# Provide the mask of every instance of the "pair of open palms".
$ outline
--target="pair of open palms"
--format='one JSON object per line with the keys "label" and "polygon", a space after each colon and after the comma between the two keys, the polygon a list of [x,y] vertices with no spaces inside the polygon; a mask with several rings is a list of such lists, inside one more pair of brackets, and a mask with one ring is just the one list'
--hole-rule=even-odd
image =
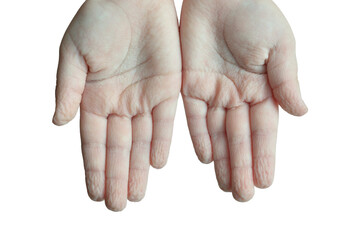
{"label": "pair of open palms", "polygon": [[56,93],[57,105],[53,122],[58,125],[63,125],[73,119],[80,105],[81,136],[87,187],[89,195],[94,201],[106,200],[107,207],[112,210],[122,210],[126,205],[126,201],[140,201],[144,196],[148,177],[149,165],[160,169],[166,163],[170,146],[173,124],[178,96],[182,93],[189,129],[196,153],[201,161],[206,163],[214,161],[217,179],[220,187],[225,191],[232,191],[234,198],[240,201],[248,201],[253,195],[255,186],[262,188],[268,187],[273,182],[276,138],[278,121],[278,104],[292,115],[303,115],[308,110],[301,98],[297,78],[297,67],[294,38],[290,27],[279,9],[269,0],[184,0],[179,33],[173,0],[87,0],[72,21],[62,41]]}

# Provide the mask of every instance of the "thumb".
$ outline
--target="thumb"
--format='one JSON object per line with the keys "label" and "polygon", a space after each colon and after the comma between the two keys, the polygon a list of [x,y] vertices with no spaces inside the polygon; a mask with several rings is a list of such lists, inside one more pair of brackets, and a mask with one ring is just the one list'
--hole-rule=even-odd
{"label": "thumb", "polygon": [[278,45],[271,50],[267,66],[267,72],[269,80],[270,85],[273,91],[273,95],[283,109],[289,113],[296,116],[301,116],[305,114],[308,110],[307,106],[302,99],[298,81],[297,72],[297,63],[295,51],[295,44],[294,39],[293,41],[285,43]]}
{"label": "thumb", "polygon": [[56,125],[63,125],[67,123],[72,120],[75,116],[81,101],[85,85],[87,73],[87,67],[83,57],[81,56],[71,40],[65,37],[61,45],[60,52],[60,56],[58,70],[57,75],[56,98],[56,107],[55,112],[53,118],[53,123]]}

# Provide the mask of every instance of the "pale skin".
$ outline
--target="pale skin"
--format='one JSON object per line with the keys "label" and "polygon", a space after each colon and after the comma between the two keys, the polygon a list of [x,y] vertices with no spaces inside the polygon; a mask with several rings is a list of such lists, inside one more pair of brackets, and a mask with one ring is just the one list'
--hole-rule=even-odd
{"label": "pale skin", "polygon": [[219,186],[226,191],[232,191],[235,198],[240,201],[249,200],[253,194],[253,186],[268,187],[273,181],[275,147],[279,104],[288,112],[294,115],[303,115],[307,109],[300,96],[298,84],[293,35],[287,22],[274,4],[268,0],[253,1],[249,0],[185,0],[182,11],[180,40],[173,0],[87,0],[78,12],[66,32],[61,44],[56,93],[56,111],[52,121],[57,125],[64,125],[73,119],[80,106],[80,125],[87,190],[90,198],[96,201],[104,200],[109,210],[118,211],[125,209],[127,201],[140,201],[145,195],[150,165],[158,169],[166,164],[172,135],[173,123],[179,91],[182,91],[189,128],[197,155],[203,163],[214,161]]}
{"label": "pale skin", "polygon": [[105,200],[106,206],[113,211],[124,210],[127,200],[138,201],[144,197],[150,164],[157,169],[164,166],[168,156],[177,101],[181,87],[181,58],[177,19],[173,1],[139,0],[87,0],[80,9],[67,30],[61,45],[56,94],[56,112],[53,120],[56,125],[63,125],[73,119],[80,104],[80,127],[87,188],[90,198],[96,201]]}
{"label": "pale skin", "polygon": [[202,162],[207,163],[214,161],[214,165],[218,184],[223,191],[232,191],[233,197],[239,201],[248,201],[254,196],[254,186],[261,188],[267,188],[272,184],[274,172],[278,118],[278,104],[287,112],[296,116],[301,116],[307,112],[307,108],[301,97],[297,76],[297,64],[295,52],[295,41],[290,26],[276,5],[271,0],[184,0],[181,18],[181,30],[180,34],[183,60],[183,81],[182,92],[189,129],[197,156]]}

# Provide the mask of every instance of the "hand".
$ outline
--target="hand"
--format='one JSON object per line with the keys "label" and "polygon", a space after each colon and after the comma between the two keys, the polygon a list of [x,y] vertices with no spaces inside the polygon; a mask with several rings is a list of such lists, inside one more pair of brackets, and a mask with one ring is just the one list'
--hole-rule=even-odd
{"label": "hand", "polygon": [[295,41],[291,29],[283,15],[274,3],[269,0],[185,0],[182,8],[181,25],[181,37],[183,64],[183,83],[182,92],[189,129],[197,156],[204,164],[213,161],[219,186],[223,191],[232,191],[234,198],[239,201],[246,201],[252,198],[254,191],[254,187],[265,188],[272,184],[274,173],[275,153],[278,119],[278,104],[289,113],[300,117],[308,111],[301,97],[297,79],[297,65],[295,51]]}
{"label": "hand", "polygon": [[173,1],[137,0],[87,0],[80,9],[67,30],[61,44],[56,93],[56,111],[52,122],[58,125],[63,125],[73,119],[80,104],[80,115],[82,148],[88,193],[91,199],[98,201],[105,199],[108,208],[115,211],[125,209],[127,197],[130,201],[139,201],[144,197],[150,164],[157,169],[165,165],[169,150],[176,107],[181,85],[181,63],[179,38],[176,14]]}

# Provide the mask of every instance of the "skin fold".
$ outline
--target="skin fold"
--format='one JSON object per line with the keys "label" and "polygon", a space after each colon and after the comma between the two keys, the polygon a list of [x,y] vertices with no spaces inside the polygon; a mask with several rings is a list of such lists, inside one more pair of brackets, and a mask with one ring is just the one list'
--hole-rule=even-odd
{"label": "skin fold", "polygon": [[57,78],[56,99],[56,110],[53,121],[56,125],[62,125],[72,121],[80,105],[80,127],[87,188],[90,198],[96,201],[105,200],[106,206],[113,211],[124,210],[127,200],[138,201],[144,197],[150,164],[157,169],[164,166],[168,156],[177,101],[181,87],[181,58],[177,18],[173,0],[88,0],[82,6],[67,29],[61,44]]}
{"label": "skin fold", "polygon": [[291,115],[300,116],[307,112],[307,108],[301,97],[297,77],[297,66],[294,37],[288,22],[275,4],[269,0],[185,0],[182,8],[180,34],[183,63],[183,77],[182,92],[188,124],[193,144],[198,158],[204,163],[214,162],[217,180],[221,189],[225,191],[232,191],[234,198],[239,201],[248,201],[254,196],[254,186],[261,188],[269,187],[273,182],[275,159],[278,118],[278,104]]}

